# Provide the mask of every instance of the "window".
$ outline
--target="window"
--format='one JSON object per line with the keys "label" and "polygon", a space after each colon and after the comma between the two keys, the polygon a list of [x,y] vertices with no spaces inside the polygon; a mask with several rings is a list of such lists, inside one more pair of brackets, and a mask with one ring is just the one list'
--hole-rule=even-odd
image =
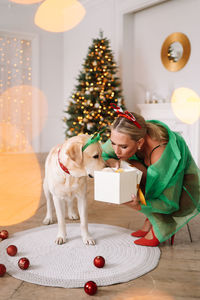
{"label": "window", "polygon": [[33,136],[33,111],[34,113],[33,104],[33,90],[32,86],[33,82],[32,69],[33,62],[32,57],[32,53],[33,45],[32,38],[24,37],[14,34],[0,32],[0,152],[25,152],[29,151]]}

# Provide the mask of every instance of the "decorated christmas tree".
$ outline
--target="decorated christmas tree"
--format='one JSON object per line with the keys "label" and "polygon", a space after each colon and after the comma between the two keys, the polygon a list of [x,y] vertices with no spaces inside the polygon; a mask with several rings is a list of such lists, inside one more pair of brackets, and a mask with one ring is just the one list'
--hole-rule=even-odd
{"label": "decorated christmas tree", "polygon": [[116,115],[109,103],[114,103],[124,109],[125,108],[120,86],[120,81],[116,74],[117,72],[117,67],[113,57],[113,54],[111,50],[109,40],[103,36],[103,32],[100,32],[100,38],[94,39],[92,44],[89,48],[87,56],[83,65],[83,69],[78,76],[78,83],[72,95],[66,110],[65,113],[64,121],[67,127],[65,133],[66,137],[71,137],[83,133],[92,134],[106,126],[107,128],[102,135],[102,142],[106,141],[109,135],[109,125],[113,122]]}

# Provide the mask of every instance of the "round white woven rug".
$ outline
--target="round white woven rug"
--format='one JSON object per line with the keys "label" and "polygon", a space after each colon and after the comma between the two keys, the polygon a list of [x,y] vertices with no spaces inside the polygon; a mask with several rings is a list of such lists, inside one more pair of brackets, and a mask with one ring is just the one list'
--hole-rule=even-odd
{"label": "round white woven rug", "polygon": [[[130,281],[150,271],[156,267],[159,261],[160,255],[160,251],[158,247],[150,247],[138,246],[133,243],[134,239],[130,234],[130,230],[120,227],[101,224],[89,224],[89,232],[96,241],[96,245],[92,245],[88,246],[83,244],[80,234],[80,224],[76,223],[67,225],[67,243],[58,246],[54,241],[57,233],[57,225],[44,226],[20,232],[5,240],[0,243],[0,263],[5,264],[8,274],[18,279],[40,285],[70,288],[83,287],[86,282],[90,280],[95,281],[98,286],[103,286]],[[103,256],[106,262],[104,268],[96,268],[93,264],[93,259],[98,255]],[[19,257],[27,257],[30,262],[30,267],[26,270],[19,269],[18,264]],[[13,257],[9,256],[6,251],[7,246],[12,244],[16,245],[18,249],[17,255]]]}

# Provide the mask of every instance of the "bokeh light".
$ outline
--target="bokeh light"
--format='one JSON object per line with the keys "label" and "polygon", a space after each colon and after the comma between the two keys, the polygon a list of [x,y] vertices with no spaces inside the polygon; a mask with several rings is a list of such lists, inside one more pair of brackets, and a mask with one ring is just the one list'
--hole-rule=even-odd
{"label": "bokeh light", "polygon": [[134,286],[133,288],[129,288],[125,291],[123,293],[119,293],[113,300],[162,300],[174,300],[174,297],[168,294],[167,292],[158,290],[153,288],[149,288],[149,289],[142,287],[144,288],[140,288],[140,289]]}
{"label": "bokeh light", "polygon": [[48,112],[48,106],[46,98],[43,92],[37,88],[33,86],[29,85],[21,85],[9,88],[0,95],[0,106],[1,110],[0,115],[0,120],[8,124],[12,124],[13,126],[17,127],[20,132],[24,135],[27,140],[31,143],[32,139],[39,135],[43,128],[47,118]]}
{"label": "bokeh light", "polygon": [[9,0],[12,2],[19,4],[29,4],[27,5],[32,4],[38,3],[44,0]]}
{"label": "bokeh light", "polygon": [[[26,139],[18,129],[10,124],[0,123],[0,132],[1,142],[4,141],[6,145],[10,145],[10,152],[0,152],[0,192],[1,196],[0,205],[0,226],[6,226],[21,223],[35,214],[39,204],[41,193],[42,183],[40,167],[36,157],[31,146]],[[16,153],[17,145],[18,141],[25,142],[24,147],[25,151]]]}
{"label": "bokeh light", "polygon": [[34,215],[38,207],[41,195],[42,182],[40,166],[31,145],[33,138],[39,136],[47,118],[48,110],[46,98],[44,94],[38,89],[30,85],[21,85],[12,87],[3,92],[0,96],[0,163],[1,167],[0,172],[0,191],[1,195],[0,208],[0,226],[6,226],[21,223]]}
{"label": "bokeh light", "polygon": [[53,0],[46,0],[41,4],[36,12],[34,21],[37,26],[47,31],[54,32],[63,32],[71,29],[74,27],[79,24],[85,15],[85,9],[79,1],[75,0],[61,0],[57,1]]}
{"label": "bokeh light", "polygon": [[183,122],[188,124],[192,124],[197,121],[200,116],[200,99],[196,92],[195,92],[191,89],[183,87],[179,88],[177,88],[173,93],[171,99],[171,103],[172,109],[177,118],[181,120]]}

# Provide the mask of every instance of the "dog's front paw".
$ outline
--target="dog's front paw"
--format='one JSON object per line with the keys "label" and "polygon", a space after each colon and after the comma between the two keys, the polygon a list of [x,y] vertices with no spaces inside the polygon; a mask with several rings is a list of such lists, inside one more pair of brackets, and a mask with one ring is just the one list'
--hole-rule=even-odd
{"label": "dog's front paw", "polygon": [[78,220],[79,219],[79,215],[73,212],[72,213],[68,213],[68,215],[69,219],[74,220]]}
{"label": "dog's front paw", "polygon": [[44,221],[43,219],[43,223],[44,225],[48,225],[53,224],[53,219],[48,217],[45,217]]}
{"label": "dog's front paw", "polygon": [[56,244],[61,245],[65,243],[66,243],[66,238],[62,237],[57,237],[55,241]]}
{"label": "dog's front paw", "polygon": [[84,244],[89,245],[95,245],[95,240],[90,236],[86,236],[88,237],[83,237],[83,240]]}

